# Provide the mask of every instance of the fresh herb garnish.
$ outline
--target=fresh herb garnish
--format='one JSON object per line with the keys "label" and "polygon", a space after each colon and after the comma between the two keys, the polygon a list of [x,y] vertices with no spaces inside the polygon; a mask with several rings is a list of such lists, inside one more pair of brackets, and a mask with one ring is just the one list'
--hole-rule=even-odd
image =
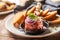
{"label": "fresh herb garnish", "polygon": [[33,13],[29,13],[28,16],[30,19],[34,20],[38,19],[38,16],[34,15]]}

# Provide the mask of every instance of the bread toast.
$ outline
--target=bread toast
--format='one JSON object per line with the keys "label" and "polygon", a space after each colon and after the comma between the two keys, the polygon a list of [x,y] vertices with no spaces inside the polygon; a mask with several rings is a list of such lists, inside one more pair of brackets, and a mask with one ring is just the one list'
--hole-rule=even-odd
{"label": "bread toast", "polygon": [[20,24],[24,21],[25,17],[23,14],[24,13],[19,12],[17,13],[16,13],[13,19],[13,25],[18,28]]}

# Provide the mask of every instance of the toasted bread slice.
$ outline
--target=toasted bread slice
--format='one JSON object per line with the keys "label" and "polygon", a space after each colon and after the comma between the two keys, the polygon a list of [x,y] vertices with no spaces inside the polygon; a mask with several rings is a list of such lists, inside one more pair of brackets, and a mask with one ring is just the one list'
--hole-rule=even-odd
{"label": "toasted bread slice", "polygon": [[49,22],[52,24],[60,24],[60,18],[58,18],[52,21]]}
{"label": "toasted bread slice", "polygon": [[11,10],[16,6],[14,5],[9,5],[11,6],[7,7],[7,10]]}
{"label": "toasted bread slice", "polygon": [[49,9],[45,9],[47,10],[43,11],[42,16],[46,16],[50,10]]}
{"label": "toasted bread slice", "polygon": [[53,11],[55,12],[51,12],[51,14],[47,16],[46,15],[43,19],[47,20],[51,20],[52,19],[56,16],[57,12],[58,11]]}
{"label": "toasted bread slice", "polygon": [[34,6],[29,10],[28,11],[28,15],[30,13],[34,13],[35,9],[36,11],[36,6]]}
{"label": "toasted bread slice", "polygon": [[14,26],[18,28],[20,24],[24,21],[25,17],[23,14],[23,12],[19,12],[17,13],[16,13],[13,19],[13,22]]}

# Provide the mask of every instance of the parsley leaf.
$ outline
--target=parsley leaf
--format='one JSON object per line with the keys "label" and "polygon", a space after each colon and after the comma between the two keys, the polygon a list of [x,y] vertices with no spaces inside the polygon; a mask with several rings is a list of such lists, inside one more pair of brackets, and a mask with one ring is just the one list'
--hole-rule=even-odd
{"label": "parsley leaf", "polygon": [[28,16],[30,19],[34,20],[38,19],[38,16],[34,15],[33,13],[29,13]]}

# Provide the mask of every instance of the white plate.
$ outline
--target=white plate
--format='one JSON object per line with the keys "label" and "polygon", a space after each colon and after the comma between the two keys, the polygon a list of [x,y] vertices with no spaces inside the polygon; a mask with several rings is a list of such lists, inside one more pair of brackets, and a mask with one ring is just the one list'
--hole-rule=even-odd
{"label": "white plate", "polygon": [[11,12],[13,12],[16,7],[16,4],[15,6],[12,10],[0,12],[0,15],[9,14]]}
{"label": "white plate", "polygon": [[12,16],[6,20],[5,25],[6,29],[12,33],[16,35],[21,37],[34,38],[40,38],[50,36],[55,34],[59,32],[60,31],[60,27],[59,26],[55,29],[51,27],[48,27],[48,30],[41,34],[37,35],[30,35],[26,34],[22,31],[18,30],[20,29],[15,28],[12,22],[13,16]]}

